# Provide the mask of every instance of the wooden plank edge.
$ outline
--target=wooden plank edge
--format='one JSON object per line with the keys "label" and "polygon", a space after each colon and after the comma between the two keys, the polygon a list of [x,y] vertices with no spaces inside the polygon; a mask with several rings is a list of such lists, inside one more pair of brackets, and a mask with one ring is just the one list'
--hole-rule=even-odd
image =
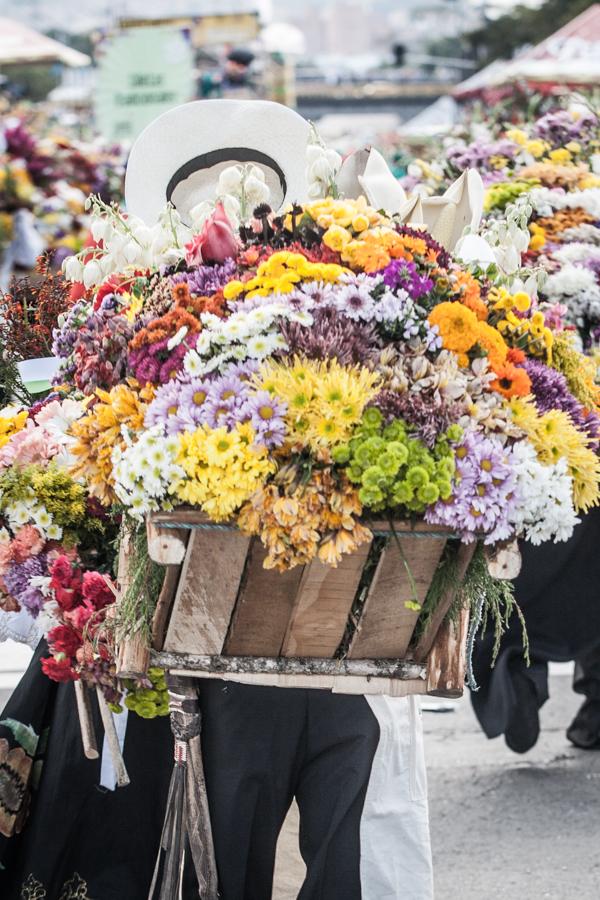
{"label": "wooden plank edge", "polygon": [[[416,646],[412,655],[417,662],[423,662],[426,658],[451,607],[457,592],[449,588],[445,593],[432,614],[429,626],[422,635]],[[461,543],[458,553],[457,582],[462,583],[478,543],[474,541],[468,544]]]}
{"label": "wooden plank edge", "polygon": [[426,695],[426,683],[422,678],[410,679],[370,678],[362,676],[283,675],[250,674],[246,673],[234,675],[182,669],[183,670],[171,670],[173,675],[195,679],[218,680],[229,682],[270,687],[327,690],[337,694],[360,695],[386,695],[394,697],[405,697],[411,695]]}
{"label": "wooden plank edge", "polygon": [[426,679],[426,667],[411,660],[385,659],[342,660],[307,657],[303,658],[281,657],[240,657],[206,656],[153,651],[151,655],[152,664],[171,670],[187,670],[191,672],[210,672],[216,674],[238,675],[242,674],[339,676],[350,675],[372,678]]}
{"label": "wooden plank edge", "polygon": [[167,565],[163,583],[155,609],[152,621],[152,648],[156,650],[162,650],[167,632],[168,623],[173,606],[174,599],[178,589],[181,572],[181,565]]}

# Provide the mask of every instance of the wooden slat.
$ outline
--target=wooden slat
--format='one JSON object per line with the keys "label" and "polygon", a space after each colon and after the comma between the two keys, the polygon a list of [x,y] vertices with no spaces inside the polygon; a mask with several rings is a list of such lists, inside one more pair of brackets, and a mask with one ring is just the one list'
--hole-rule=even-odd
{"label": "wooden slat", "polygon": [[[421,662],[425,659],[436,639],[439,630],[455,598],[456,591],[448,589],[440,600],[430,619],[429,625],[421,637],[413,653],[414,659]],[[463,580],[476,548],[476,541],[469,544],[461,544],[457,552],[456,580],[460,584]]]}
{"label": "wooden slat", "polygon": [[243,582],[223,650],[226,656],[279,656],[281,645],[284,638],[303,571],[302,565],[284,572],[266,569],[262,566],[267,552],[259,540],[255,538],[251,544]]}
{"label": "wooden slat", "polygon": [[466,645],[468,633],[469,613],[468,609],[462,608],[457,623],[446,620],[438,631],[436,639],[427,658],[427,693],[434,696],[457,698],[463,695],[466,666]]}
{"label": "wooden slat", "polygon": [[333,656],[344,634],[350,610],[352,606],[370,548],[370,542],[365,542],[353,554],[344,554],[336,569],[315,560],[306,567],[299,588],[286,634],[281,647],[281,655],[285,657],[324,657]]}
{"label": "wooden slat", "polygon": [[163,648],[166,630],[173,603],[179,584],[182,566],[177,565],[170,565],[165,567],[165,574],[163,583],[153,616],[152,625],[152,648],[159,651]]}
{"label": "wooden slat", "polygon": [[221,652],[238,592],[250,539],[237,532],[226,532],[215,530],[200,530],[191,532],[165,643],[165,650],[182,653],[217,654]]}
{"label": "wooden slat", "polygon": [[[403,536],[397,540],[391,538],[382,553],[369,590],[358,629],[351,644],[349,655],[351,659],[389,657],[404,658],[420,612],[406,607],[407,601],[415,600],[422,605],[446,543],[445,538],[414,538]],[[409,567],[416,586],[416,598],[414,596],[404,559]]]}

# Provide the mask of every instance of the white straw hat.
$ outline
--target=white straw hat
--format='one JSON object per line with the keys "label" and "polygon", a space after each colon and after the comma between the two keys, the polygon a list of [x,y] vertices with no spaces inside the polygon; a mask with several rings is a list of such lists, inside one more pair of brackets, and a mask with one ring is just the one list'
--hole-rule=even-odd
{"label": "white straw hat", "polygon": [[127,210],[150,224],[155,222],[169,200],[186,220],[190,209],[203,200],[214,200],[217,181],[221,170],[237,163],[252,163],[262,169],[271,191],[271,204],[276,210],[286,202],[306,200],[305,155],[310,129],[307,121],[291,109],[270,101],[205,100],[192,102],[173,108],[156,119],[145,129],[133,145],[126,172],[125,195]]}

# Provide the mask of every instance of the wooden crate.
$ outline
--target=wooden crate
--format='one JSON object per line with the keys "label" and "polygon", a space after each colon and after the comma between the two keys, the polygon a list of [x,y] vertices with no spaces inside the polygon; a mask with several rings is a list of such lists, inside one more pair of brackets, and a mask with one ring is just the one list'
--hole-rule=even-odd
{"label": "wooden crate", "polygon": [[[166,566],[165,579],[153,622],[153,662],[175,673],[268,685],[325,688],[344,693],[383,693],[398,696],[419,692],[455,697],[462,695],[464,676],[464,648],[468,626],[466,612],[455,625],[444,620],[455,596],[451,591],[444,595],[416,646],[412,640],[419,613],[407,601],[424,599],[451,532],[421,523],[369,523],[378,540],[361,546],[355,553],[344,556],[336,569],[316,560],[283,573],[263,568],[266,551],[258,539],[245,537],[237,529],[212,525],[195,510],[180,509],[172,513],[154,514],[147,522],[150,557]],[[459,547],[459,577],[464,575],[474,552],[475,544]],[[121,648],[120,660],[127,660],[127,653]]]}

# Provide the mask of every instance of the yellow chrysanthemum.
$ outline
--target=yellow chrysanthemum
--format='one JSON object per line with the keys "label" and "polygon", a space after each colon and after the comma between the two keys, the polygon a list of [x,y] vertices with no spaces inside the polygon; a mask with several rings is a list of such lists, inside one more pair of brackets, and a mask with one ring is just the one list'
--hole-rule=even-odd
{"label": "yellow chrysanthemum", "polygon": [[542,463],[554,464],[561,458],[565,458],[568,470],[573,480],[573,500],[576,510],[584,512],[600,503],[600,460],[597,455],[590,447],[589,438],[574,425],[568,414],[560,410],[554,409],[540,415],[537,411],[533,402],[525,399],[513,399],[509,404],[514,423],[526,433]]}
{"label": "yellow chrysanthemum", "polygon": [[176,460],[186,473],[186,477],[172,486],[172,492],[180,501],[199,507],[214,521],[223,521],[235,513],[254,493],[276,469],[275,463],[269,459],[266,447],[254,445],[254,432],[251,425],[244,423],[229,431],[223,427],[215,429],[203,426],[192,432],[183,432],[179,437],[179,449]]}
{"label": "yellow chrysanthemum", "polygon": [[11,408],[0,411],[0,448],[6,445],[13,435],[19,432],[25,427],[28,417],[28,411],[23,411],[17,412]]}
{"label": "yellow chrysanthemum", "polygon": [[291,362],[279,363],[271,361],[265,364],[255,378],[255,382],[261,390],[267,390],[285,402],[287,406],[286,420],[292,445],[308,446],[316,450],[321,447],[329,447],[348,439],[352,428],[360,421],[364,408],[376,394],[379,379],[376,374],[360,366],[350,368],[340,365],[336,359],[317,361],[296,357]]}

